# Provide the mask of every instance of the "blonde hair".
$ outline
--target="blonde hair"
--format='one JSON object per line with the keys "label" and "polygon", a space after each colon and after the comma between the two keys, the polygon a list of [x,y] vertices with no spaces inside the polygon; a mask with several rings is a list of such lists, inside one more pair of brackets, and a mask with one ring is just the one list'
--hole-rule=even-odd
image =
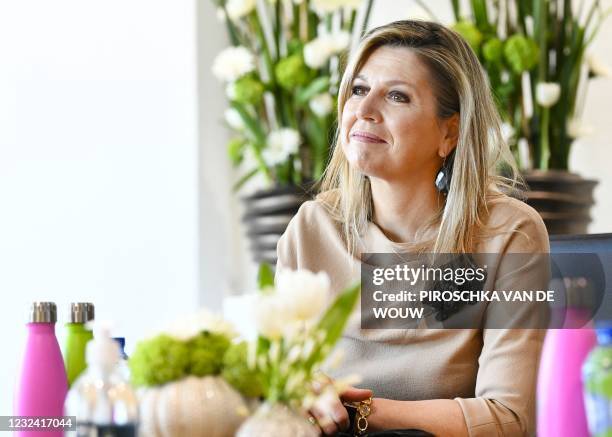
{"label": "blonde hair", "polygon": [[[458,141],[454,152],[453,175],[444,208],[423,228],[439,224],[436,238],[418,243],[417,250],[438,253],[468,253],[473,250],[487,211],[487,200],[500,194],[503,187],[514,188],[519,178],[515,161],[501,133],[501,120],[491,94],[488,79],[476,56],[466,41],[455,32],[437,23],[407,20],[394,22],[371,30],[362,40],[350,59],[340,84],[338,99],[338,120],[342,119],[343,108],[351,93],[353,80],[368,58],[378,47],[387,46],[410,48],[428,68],[431,74],[434,94],[437,101],[437,115],[442,120],[459,113],[459,130]],[[373,215],[373,205],[369,179],[358,170],[351,168],[343,152],[338,128],[332,156],[321,181],[319,198],[336,220],[342,223],[344,235],[351,253],[355,253],[357,244]],[[497,169],[502,164],[508,177],[497,176]]]}

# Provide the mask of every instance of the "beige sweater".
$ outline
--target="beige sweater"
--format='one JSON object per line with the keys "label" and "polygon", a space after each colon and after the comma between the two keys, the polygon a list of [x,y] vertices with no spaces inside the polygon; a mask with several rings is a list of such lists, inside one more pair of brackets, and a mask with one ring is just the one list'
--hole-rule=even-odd
{"label": "beige sweater", "polygon": [[[372,389],[376,397],[400,400],[455,399],[462,409],[470,436],[535,435],[535,395],[538,364],[545,331],[524,329],[451,329],[404,329],[366,330],[360,328],[359,308],[351,319],[339,346],[345,354],[341,368],[332,376],[358,374],[362,379],[361,387]],[[350,257],[339,224],[332,219],[319,200],[304,203],[278,243],[278,268],[305,269],[328,272],[334,293],[340,291],[360,278],[359,255]],[[476,253],[547,253],[549,249],[548,235],[540,216],[529,206],[515,199],[503,197],[490,202],[487,227],[501,230],[480,243]],[[363,240],[363,252],[394,252],[407,249],[403,245],[390,241],[374,223],[370,223]],[[515,277],[531,274],[527,264]],[[513,277],[511,272],[503,275],[506,280]]]}

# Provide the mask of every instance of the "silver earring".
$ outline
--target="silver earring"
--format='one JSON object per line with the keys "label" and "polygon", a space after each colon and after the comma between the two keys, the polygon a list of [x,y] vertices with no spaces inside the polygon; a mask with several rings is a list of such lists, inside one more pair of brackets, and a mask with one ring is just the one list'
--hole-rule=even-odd
{"label": "silver earring", "polygon": [[446,156],[442,165],[436,177],[435,181],[435,185],[438,191],[445,195],[447,195],[449,191],[452,174],[452,159],[448,159],[448,161]]}

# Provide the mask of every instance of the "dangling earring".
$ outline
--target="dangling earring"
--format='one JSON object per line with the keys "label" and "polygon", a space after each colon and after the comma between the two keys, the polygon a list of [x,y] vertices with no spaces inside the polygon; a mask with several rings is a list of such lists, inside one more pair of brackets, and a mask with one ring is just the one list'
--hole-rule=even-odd
{"label": "dangling earring", "polygon": [[453,163],[452,155],[448,160],[445,155],[443,163],[436,177],[435,181],[435,185],[438,191],[445,195],[449,192],[452,174],[452,161]]}

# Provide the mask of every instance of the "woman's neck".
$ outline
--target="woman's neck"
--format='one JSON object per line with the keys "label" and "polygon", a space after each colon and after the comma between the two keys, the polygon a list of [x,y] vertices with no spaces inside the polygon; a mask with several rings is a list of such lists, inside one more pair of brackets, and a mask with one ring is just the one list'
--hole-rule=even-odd
{"label": "woman's neck", "polygon": [[370,178],[373,204],[373,220],[390,240],[401,243],[409,243],[422,240],[424,236],[424,226],[435,216],[443,205],[444,198],[436,189],[433,181],[423,180],[395,183],[375,178]]}

